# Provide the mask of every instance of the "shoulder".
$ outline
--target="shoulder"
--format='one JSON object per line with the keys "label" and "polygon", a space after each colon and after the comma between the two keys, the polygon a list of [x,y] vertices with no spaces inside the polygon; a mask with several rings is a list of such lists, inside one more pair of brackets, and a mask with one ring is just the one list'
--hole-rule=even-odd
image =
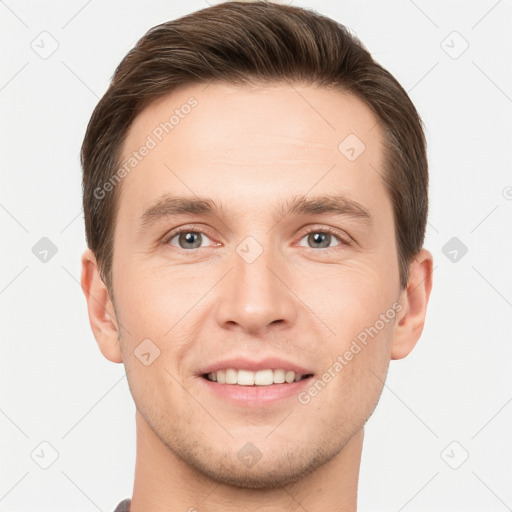
{"label": "shoulder", "polygon": [[130,507],[131,499],[127,498],[120,502],[114,511],[115,512],[130,512]]}

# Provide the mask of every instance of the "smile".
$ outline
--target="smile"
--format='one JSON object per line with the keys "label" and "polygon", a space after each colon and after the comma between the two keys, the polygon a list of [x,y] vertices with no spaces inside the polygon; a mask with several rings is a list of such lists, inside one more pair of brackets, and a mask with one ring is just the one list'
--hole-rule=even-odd
{"label": "smile", "polygon": [[255,371],[241,369],[227,368],[203,375],[203,377],[212,382],[216,382],[220,384],[230,384],[244,386],[267,386],[275,384],[291,383],[299,381],[310,376],[312,374],[300,374],[290,370],[280,369],[266,369]]}

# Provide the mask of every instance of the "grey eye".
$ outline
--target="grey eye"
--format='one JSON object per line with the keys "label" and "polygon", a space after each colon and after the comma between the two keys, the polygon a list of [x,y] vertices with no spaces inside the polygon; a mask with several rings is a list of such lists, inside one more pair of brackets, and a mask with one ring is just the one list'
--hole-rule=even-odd
{"label": "grey eye", "polygon": [[176,245],[171,242],[177,238],[178,240],[178,247],[182,249],[188,250],[193,249],[200,248],[203,238],[210,240],[207,236],[202,233],[196,231],[192,231],[183,231],[174,235],[168,242],[172,245]]}
{"label": "grey eye", "polygon": [[[304,236],[302,240],[307,239],[307,243],[309,248],[329,248],[333,239],[334,241],[339,238],[326,232],[320,231],[314,231]],[[334,245],[339,245],[339,242]]]}

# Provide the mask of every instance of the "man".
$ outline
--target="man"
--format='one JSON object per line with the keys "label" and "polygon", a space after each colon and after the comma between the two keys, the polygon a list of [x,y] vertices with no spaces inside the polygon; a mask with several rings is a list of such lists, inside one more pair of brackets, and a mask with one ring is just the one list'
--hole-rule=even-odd
{"label": "man", "polygon": [[112,362],[123,363],[136,408],[137,453],[133,496],[120,503],[116,511],[355,511],[364,426],[379,400],[390,360],[406,357],[421,336],[432,283],[432,254],[423,247],[427,211],[428,176],[425,143],[420,117],[403,89],[341,24],[301,8],[265,3],[226,2],[150,29],[118,66],[108,90],[92,114],[82,149],[84,207],[88,247],[82,258],[82,278],[92,330],[103,355]]}

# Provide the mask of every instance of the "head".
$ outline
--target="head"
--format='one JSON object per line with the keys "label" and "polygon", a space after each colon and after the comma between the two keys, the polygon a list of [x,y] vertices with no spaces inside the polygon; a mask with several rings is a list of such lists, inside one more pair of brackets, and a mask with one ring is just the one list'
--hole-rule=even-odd
{"label": "head", "polygon": [[[407,356],[421,334],[431,285],[432,257],[423,247],[428,205],[428,174],[424,134],[417,111],[399,83],[375,61],[357,38],[335,21],[303,9],[264,2],[250,3],[226,2],[152,28],[122,60],[90,120],[82,148],[84,208],[88,249],[83,258],[82,284],[87,293],[91,325],[102,352],[110,361],[124,362],[142,428],[190,466],[222,482],[249,487],[272,487],[295,481],[337,456],[362,428],[378,402],[390,359]],[[212,393],[203,370],[227,357],[258,361],[276,356],[304,369],[311,375],[299,393],[262,406],[242,402],[237,405]],[[249,443],[257,448],[262,458],[251,468],[241,463],[240,449]]]}

